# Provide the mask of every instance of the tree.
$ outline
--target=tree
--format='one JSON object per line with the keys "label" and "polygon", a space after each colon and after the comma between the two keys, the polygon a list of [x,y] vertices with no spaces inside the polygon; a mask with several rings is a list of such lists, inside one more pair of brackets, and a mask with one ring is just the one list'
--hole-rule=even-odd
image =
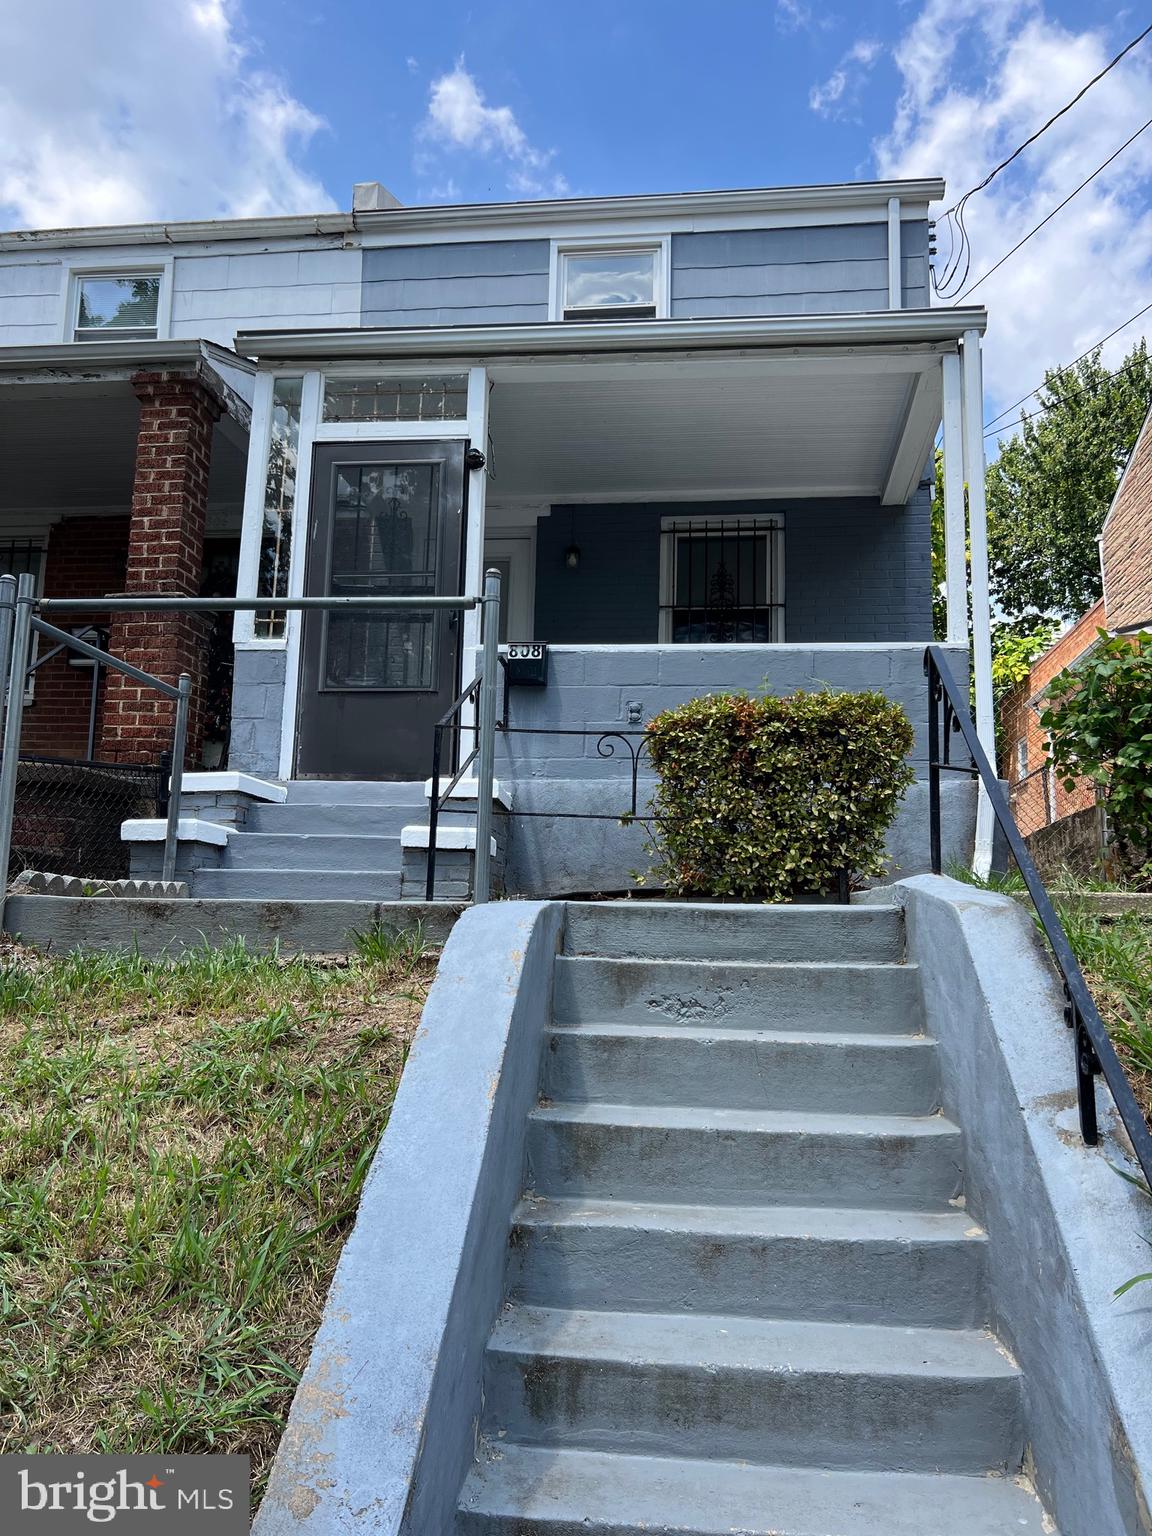
{"label": "tree", "polygon": [[1152,398],[1152,364],[1145,341],[1139,341],[1114,375],[1102,365],[1099,347],[1075,365],[1049,370],[1030,412],[1022,413],[1019,433],[1005,443],[987,475],[991,591],[994,607],[1012,621],[1029,624],[1038,617],[1078,618],[1102,595],[1097,539],[1123,467],[1135,443]]}

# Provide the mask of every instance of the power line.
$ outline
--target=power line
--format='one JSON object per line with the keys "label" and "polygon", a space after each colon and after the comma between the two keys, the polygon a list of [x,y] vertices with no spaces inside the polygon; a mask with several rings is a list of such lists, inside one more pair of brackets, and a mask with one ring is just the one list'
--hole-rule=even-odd
{"label": "power line", "polygon": [[[1054,409],[1071,396],[1088,392],[1089,385],[1077,389],[1068,391],[1059,398],[1030,412],[1023,413],[1012,426],[1013,431],[1020,422],[1031,420],[1043,415]],[[1133,365],[1128,362],[1115,370],[1105,374],[1099,382],[1108,382],[1129,371]],[[982,434],[986,438],[997,435],[1002,431],[1010,430],[1007,423],[1003,427],[988,429]]]}
{"label": "power line", "polygon": [[998,269],[1072,200],[1081,191],[1102,172],[1127,148],[1152,125],[1151,117],[1091,174],[1087,177],[1002,257],[967,289],[955,302],[959,303],[967,297]]}
{"label": "power line", "polygon": [[988,186],[994,178],[1074,106],[1078,103],[1087,92],[1152,32],[1151,24],[1123,48],[1101,71],[1084,85],[1078,93],[988,173],[983,180],[968,190],[940,218],[948,226],[952,244],[943,274],[938,280],[933,270],[933,286],[938,296],[947,298],[964,287],[971,266],[970,245],[965,224],[966,206],[970,198]]}
{"label": "power line", "polygon": [[[1074,367],[1111,339],[1122,331],[1152,308],[1152,302],[1150,302],[1099,340],[1091,345],[1088,349],[1070,363],[1059,366],[1062,370]],[[990,428],[1003,417],[1007,415],[1033,396],[1046,383],[1045,379],[1013,404],[1003,410],[984,424],[986,428]],[[987,430],[984,435],[989,435]]]}

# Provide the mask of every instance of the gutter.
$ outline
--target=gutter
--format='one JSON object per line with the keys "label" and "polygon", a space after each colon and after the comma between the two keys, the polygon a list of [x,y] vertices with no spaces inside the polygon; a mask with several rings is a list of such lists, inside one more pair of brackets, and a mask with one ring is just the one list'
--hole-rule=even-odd
{"label": "gutter", "polygon": [[0,234],[0,252],[67,247],[196,243],[208,241],[278,238],[343,237],[358,233],[466,228],[470,225],[548,226],[563,218],[613,222],[639,217],[685,217],[795,210],[876,207],[878,219],[886,219],[889,198],[898,198],[902,204],[927,204],[943,198],[945,183],[938,178],[767,188],[419,207],[226,220],[206,220],[9,232]]}
{"label": "gutter", "polygon": [[988,318],[982,306],[846,314],[723,319],[648,320],[406,328],[347,328],[307,331],[262,329],[237,332],[236,350],[255,359],[380,358],[391,356],[473,356],[662,351],[671,349],[789,347],[799,353],[812,347],[898,345],[919,349],[926,344],[955,344],[966,331],[984,332]]}
{"label": "gutter", "polygon": [[38,368],[49,368],[84,374],[96,367],[142,368],[188,367],[204,361],[211,368],[216,361],[249,373],[255,372],[249,359],[215,343],[195,338],[177,339],[94,342],[64,342],[0,347],[0,372],[25,371]]}

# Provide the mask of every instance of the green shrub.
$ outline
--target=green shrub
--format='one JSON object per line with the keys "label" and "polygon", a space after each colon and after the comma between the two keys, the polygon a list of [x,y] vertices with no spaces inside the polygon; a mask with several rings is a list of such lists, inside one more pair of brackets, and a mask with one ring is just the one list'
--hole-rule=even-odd
{"label": "green shrub", "polygon": [[650,877],[678,894],[771,901],[832,890],[841,871],[867,877],[882,872],[884,835],[913,776],[906,760],[914,737],[906,714],[881,694],[870,692],[756,698],[735,694],[702,697],[656,716],[647,727],[649,753],[660,780],[654,803],[658,862]]}
{"label": "green shrub", "polygon": [[1048,705],[1039,718],[1049,733],[1055,769],[1070,792],[1080,777],[1087,777],[1100,787],[1121,859],[1131,873],[1140,872],[1146,881],[1152,870],[1140,868],[1152,855],[1152,632],[1112,638],[1101,628],[1096,646],[1087,656],[1055,677],[1048,687]]}

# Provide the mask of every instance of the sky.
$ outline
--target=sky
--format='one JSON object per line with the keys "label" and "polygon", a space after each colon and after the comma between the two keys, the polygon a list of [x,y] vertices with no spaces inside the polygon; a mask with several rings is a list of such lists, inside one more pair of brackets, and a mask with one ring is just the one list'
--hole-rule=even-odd
{"label": "sky", "polygon": [[[580,6],[376,0],[38,0],[34,6],[0,5],[0,228],[309,212],[350,206],[353,182],[379,179],[406,204],[798,184],[897,176],[944,175],[951,204],[1073,95],[1152,19],[1152,11],[1087,0],[771,0],[661,1],[582,0]],[[989,416],[1037,385],[1046,366],[1069,361],[1152,299],[1152,127],[972,295],[991,312],[985,364]],[[973,282],[1152,115],[1152,36],[968,205]],[[1152,310],[1105,346],[1113,366],[1152,322]]]}

